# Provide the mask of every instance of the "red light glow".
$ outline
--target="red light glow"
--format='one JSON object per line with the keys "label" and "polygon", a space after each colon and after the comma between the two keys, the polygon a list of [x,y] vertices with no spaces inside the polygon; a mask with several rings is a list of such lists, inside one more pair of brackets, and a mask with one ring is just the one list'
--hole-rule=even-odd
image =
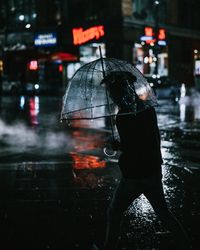
{"label": "red light glow", "polygon": [[63,52],[56,52],[50,55],[50,60],[55,61],[60,61],[58,60],[63,61],[77,61],[78,59],[78,57],[72,54]]}
{"label": "red light glow", "polygon": [[84,28],[75,28],[72,30],[73,36],[73,44],[75,45],[79,45],[84,43],[90,40],[94,39],[98,40],[100,37],[104,36],[104,26],[100,25],[101,26],[95,26],[85,30],[82,29]]}
{"label": "red light glow", "polygon": [[73,168],[76,169],[89,169],[104,168],[106,166],[106,162],[104,160],[102,161],[98,158],[100,157],[89,155],[82,155],[75,152],[71,152],[70,154],[73,160]]}
{"label": "red light glow", "polygon": [[147,36],[152,37],[153,35],[153,28],[149,27],[145,27],[145,36]]}
{"label": "red light glow", "polygon": [[30,60],[29,66],[29,70],[37,70],[38,68],[38,62],[35,60],[31,61]]}
{"label": "red light glow", "polygon": [[[145,36],[150,37],[152,37],[152,39],[155,35],[152,27],[145,27],[144,32]],[[159,28],[158,35],[158,40],[165,40],[166,38],[166,30],[162,28],[160,30]],[[150,39],[146,41],[146,43],[150,43],[155,42],[155,39],[152,40]]]}
{"label": "red light glow", "polygon": [[165,40],[166,38],[165,29],[159,29],[158,39],[161,40]]}
{"label": "red light glow", "polygon": [[38,97],[34,97],[29,100],[29,104],[30,120],[32,125],[36,125],[40,123],[38,121],[39,105],[39,101]]}
{"label": "red light glow", "polygon": [[62,72],[63,71],[63,67],[60,63],[59,68],[59,72]]}

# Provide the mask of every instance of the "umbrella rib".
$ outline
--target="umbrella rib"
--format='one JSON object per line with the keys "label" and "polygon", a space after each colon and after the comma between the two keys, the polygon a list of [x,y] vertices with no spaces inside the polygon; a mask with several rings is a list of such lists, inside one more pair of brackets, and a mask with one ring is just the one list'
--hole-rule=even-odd
{"label": "umbrella rib", "polygon": [[[80,73],[80,77],[79,79],[81,83],[84,82],[84,91],[86,101],[87,99],[87,88],[86,84],[88,81],[87,77],[89,74],[90,69],[93,63],[91,62],[86,64],[80,69],[82,70],[78,70],[77,73],[83,71],[81,75]],[[83,68],[85,69],[87,70],[83,70]]]}
{"label": "umbrella rib", "polygon": [[[121,70],[121,69],[119,65],[116,63],[118,62],[114,62],[116,61],[112,58],[110,58],[111,63],[117,68],[118,66],[119,68],[120,72]],[[112,69],[112,66],[109,64],[108,64],[111,69]]]}
{"label": "umbrella rib", "polygon": [[93,115],[92,104],[93,92],[92,79],[93,81],[94,70],[96,66],[97,61],[96,63],[95,61],[94,66],[91,77],[91,82],[90,80],[91,86],[91,96],[90,100],[91,108],[90,107],[91,116],[93,119]]}
{"label": "umbrella rib", "polygon": [[[111,114],[110,104],[109,100],[108,91],[106,87],[105,89],[106,93],[107,105],[110,117],[110,122],[112,135],[112,139],[113,141],[115,140],[114,131],[114,123],[113,118]],[[106,75],[105,72],[106,72],[104,67],[103,62],[105,61],[106,64],[106,58],[104,61],[101,54],[100,62],[101,60],[102,70],[102,74],[104,79]]]}
{"label": "umbrella rib", "polygon": [[84,73],[84,69],[88,67],[87,66],[93,63],[94,62],[95,62],[95,60],[91,62],[89,62],[85,64],[83,65],[85,66],[83,66],[76,70],[76,71],[71,78],[72,80],[79,72],[83,71]]}
{"label": "umbrella rib", "polygon": [[[123,71],[125,70],[121,68],[121,64],[116,61],[115,59],[111,58],[112,63],[118,68],[119,68],[119,71]],[[125,60],[126,64],[124,65],[128,65],[128,64]]]}
{"label": "umbrella rib", "polygon": [[[91,118],[89,117],[77,117],[73,118],[64,118],[61,120],[91,120]],[[110,115],[97,116],[92,119],[94,120],[95,119],[110,117],[113,117],[117,115],[117,114],[112,114]],[[119,116],[130,115],[135,115],[135,113],[133,112],[126,112],[128,113],[124,113],[118,114]]]}
{"label": "umbrella rib", "polygon": [[[91,109],[91,107],[86,107],[84,108],[75,110],[67,112],[63,112],[63,116],[64,115],[77,112],[79,111],[88,110],[86,109]],[[107,103],[103,104],[94,106],[92,106],[92,108],[96,108],[100,107],[107,106]]]}
{"label": "umbrella rib", "polygon": [[[148,83],[146,78],[133,64],[123,60],[114,58],[103,58],[103,57],[85,64],[78,69],[73,75],[63,99],[63,107],[61,113],[61,119],[63,118],[67,120],[84,119],[94,119],[104,117],[112,117],[116,116],[112,106],[110,110],[109,102],[112,102],[106,90],[106,94],[100,87],[105,74],[108,77],[110,73],[112,74],[116,72],[116,76],[121,75],[123,80],[128,72],[133,75],[137,77],[137,81],[132,82],[137,89],[141,88],[143,83],[145,85]],[[145,104],[146,108],[150,107],[155,105],[155,100],[151,97]],[[131,85],[128,81],[128,90],[132,91]],[[100,65],[103,61],[105,68]],[[73,87],[69,93],[69,86]],[[100,107],[108,107],[108,109],[102,110],[104,109]],[[66,102],[68,106],[65,107]],[[71,118],[66,117],[69,115]],[[69,100],[67,98],[69,95]],[[74,99],[74,103],[72,102]],[[125,99],[125,103],[127,102]],[[101,113],[104,112],[105,114]]]}
{"label": "umbrella rib", "polygon": [[[87,101],[86,91],[87,93],[87,88],[86,84],[88,81],[87,82],[87,77],[89,74],[89,72],[95,62],[96,61],[93,62],[88,64],[89,67],[88,68],[86,72],[87,72],[86,75],[85,88],[85,97]],[[89,82],[91,82],[92,76],[90,80],[89,78]],[[93,72],[93,71],[92,70],[92,72]]]}

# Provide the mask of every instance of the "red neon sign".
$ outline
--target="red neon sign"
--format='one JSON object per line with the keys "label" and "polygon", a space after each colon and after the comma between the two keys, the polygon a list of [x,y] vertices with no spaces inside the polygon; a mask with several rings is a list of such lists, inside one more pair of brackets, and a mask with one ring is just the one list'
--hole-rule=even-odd
{"label": "red neon sign", "polygon": [[[145,35],[146,36],[150,37],[154,37],[155,35],[155,34],[152,27],[145,27],[144,31]],[[162,28],[161,27],[158,31],[158,40],[165,40],[166,38],[166,30]]]}
{"label": "red neon sign", "polygon": [[98,40],[100,37],[104,36],[105,32],[104,31],[104,26],[100,25],[101,26],[95,26],[85,30],[82,29],[84,28],[75,28],[72,30],[73,36],[73,44],[75,45],[79,45],[84,43],[90,40],[94,39]]}
{"label": "red neon sign", "polygon": [[63,70],[63,66],[64,65],[60,64],[58,70],[59,68],[59,72],[62,72]]}
{"label": "red neon sign", "polygon": [[149,27],[145,27],[145,36],[153,37],[153,28]]}
{"label": "red neon sign", "polygon": [[29,66],[29,70],[37,70],[38,68],[38,62],[35,60],[31,61],[30,60]]}
{"label": "red neon sign", "polygon": [[165,40],[166,38],[166,36],[165,29],[159,29],[158,39],[161,40]]}

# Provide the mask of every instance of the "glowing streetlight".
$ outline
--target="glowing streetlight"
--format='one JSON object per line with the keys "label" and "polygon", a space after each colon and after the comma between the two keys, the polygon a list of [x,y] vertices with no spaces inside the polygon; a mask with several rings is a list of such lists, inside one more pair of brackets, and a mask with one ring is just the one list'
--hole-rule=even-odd
{"label": "glowing streetlight", "polygon": [[31,24],[29,23],[25,25],[25,28],[28,29],[31,27]]}
{"label": "glowing streetlight", "polygon": [[159,5],[160,3],[161,2],[157,0],[155,1],[154,2],[155,5]]}
{"label": "glowing streetlight", "polygon": [[24,21],[25,17],[24,15],[19,15],[19,17],[18,17],[20,21]]}

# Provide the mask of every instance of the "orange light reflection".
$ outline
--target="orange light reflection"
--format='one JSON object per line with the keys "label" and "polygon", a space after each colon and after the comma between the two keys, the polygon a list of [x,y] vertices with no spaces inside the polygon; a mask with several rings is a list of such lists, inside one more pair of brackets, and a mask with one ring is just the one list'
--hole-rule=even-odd
{"label": "orange light reflection", "polygon": [[77,130],[79,131],[74,131],[72,134],[76,141],[76,143],[74,147],[76,151],[80,152],[82,151],[89,150],[93,150],[97,148],[101,148],[103,144],[102,139],[95,134],[93,134],[93,135],[83,131]]}
{"label": "orange light reflection", "polygon": [[71,152],[70,154],[72,158],[74,163],[73,166],[74,169],[89,169],[104,168],[106,166],[106,162],[104,160],[100,160],[98,156],[86,155],[82,155],[75,152]]}

